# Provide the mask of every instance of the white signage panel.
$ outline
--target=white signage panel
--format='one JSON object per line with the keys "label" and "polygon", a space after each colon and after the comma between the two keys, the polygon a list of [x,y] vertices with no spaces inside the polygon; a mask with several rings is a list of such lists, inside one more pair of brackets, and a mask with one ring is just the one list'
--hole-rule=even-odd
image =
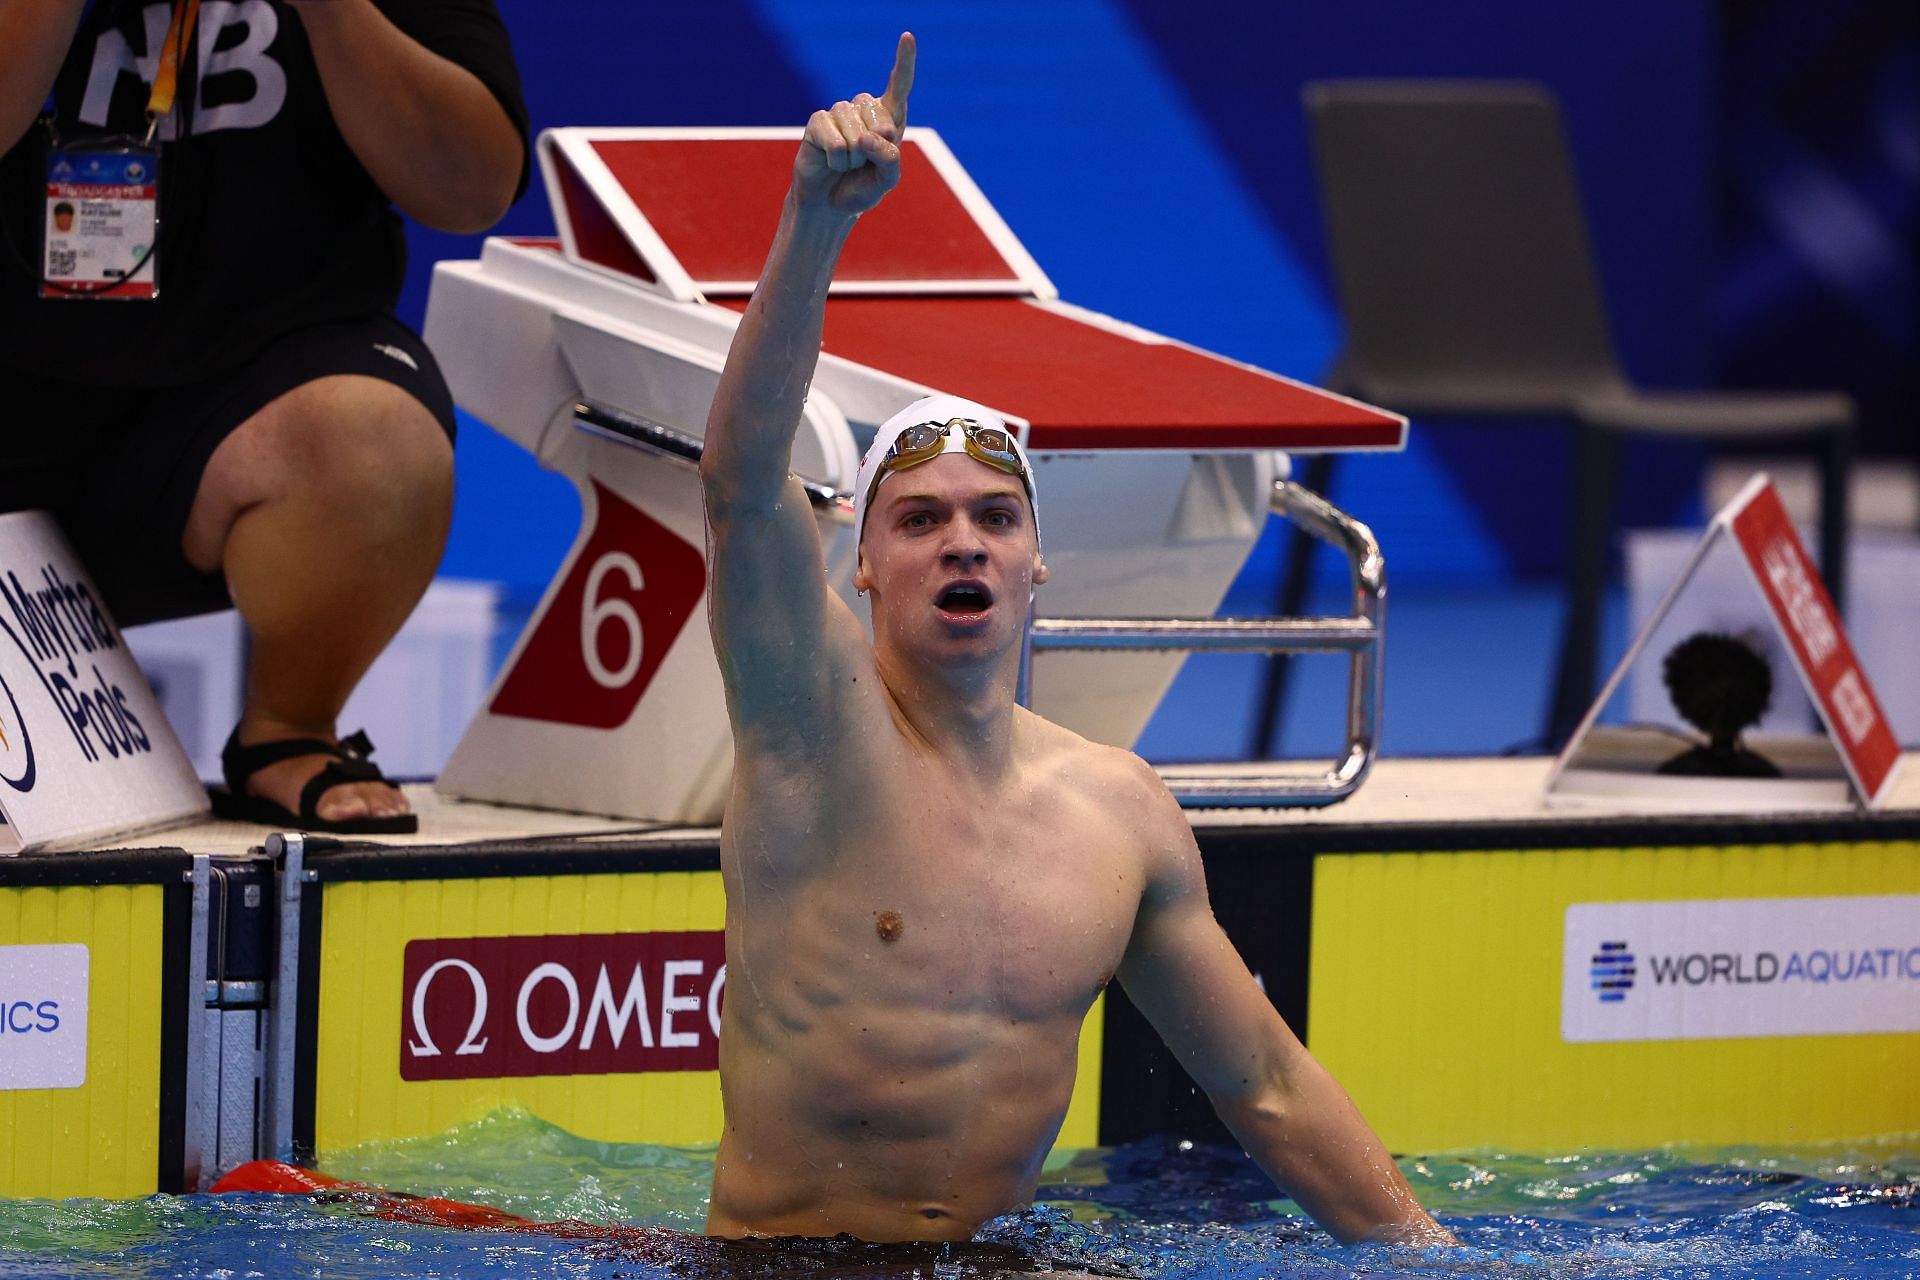
{"label": "white signage panel", "polygon": [[1574,904],[1565,911],[1561,1034],[1566,1042],[1643,1041],[1765,1036],[1920,1032],[1920,894]]}
{"label": "white signage panel", "polygon": [[0,945],[0,1091],[81,1087],[86,1082],[89,951],[84,944]]}
{"label": "white signage panel", "polygon": [[176,822],[207,810],[207,796],[102,599],[55,522],[43,511],[0,514],[0,816],[0,853],[73,844]]}
{"label": "white signage panel", "polygon": [[[1890,793],[1900,760],[1899,742],[1818,573],[1768,476],[1756,474],[1735,498],[1715,516],[1678,577],[1639,630],[1617,667],[1554,763],[1545,786],[1549,803],[1633,802],[1669,811],[1792,811],[1846,806],[1848,784],[1866,809],[1878,808]],[[1597,726],[1598,719],[1722,537],[1733,542],[1798,677],[1816,706],[1835,757],[1830,768],[1815,740],[1773,743],[1768,749],[1786,776],[1760,779],[1659,774],[1655,768],[1676,749],[1658,730]]]}

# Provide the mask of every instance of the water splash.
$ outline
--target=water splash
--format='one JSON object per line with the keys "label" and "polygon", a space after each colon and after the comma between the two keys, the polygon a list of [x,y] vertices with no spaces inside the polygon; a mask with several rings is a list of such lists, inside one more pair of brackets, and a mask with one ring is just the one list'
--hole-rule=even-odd
{"label": "water splash", "polygon": [[[1839,1276],[1905,1280],[1920,1274],[1920,1140],[1894,1140],[1847,1149],[1587,1152],[1546,1158],[1491,1152],[1402,1160],[1401,1167],[1421,1197],[1462,1239],[1463,1249],[1427,1252],[1377,1245],[1342,1248],[1306,1219],[1237,1151],[1156,1140],[1049,1163],[1036,1206],[987,1224],[982,1241],[1096,1271],[1127,1268],[1159,1280],[1323,1280],[1455,1277],[1519,1280],[1828,1280]],[[575,1240],[473,1232],[368,1219],[339,1204],[269,1196],[159,1197],[128,1201],[0,1201],[0,1277],[444,1277],[454,1280],[531,1275],[601,1280],[736,1274],[695,1243],[669,1263]],[[373,1144],[321,1160],[332,1176],[488,1204],[538,1220],[570,1218],[697,1231],[704,1218],[713,1151],[583,1140],[520,1110],[503,1110],[437,1137]],[[801,1261],[812,1275],[855,1258],[817,1253]],[[1002,1273],[941,1264],[925,1275],[982,1277]]]}
{"label": "water splash", "polygon": [[400,1190],[486,1204],[538,1221],[574,1218],[590,1222],[616,1222],[697,1232],[705,1223],[716,1145],[677,1147],[600,1141],[578,1137],[519,1108],[504,1108],[442,1135],[366,1145],[326,1157],[321,1166],[332,1176]]}

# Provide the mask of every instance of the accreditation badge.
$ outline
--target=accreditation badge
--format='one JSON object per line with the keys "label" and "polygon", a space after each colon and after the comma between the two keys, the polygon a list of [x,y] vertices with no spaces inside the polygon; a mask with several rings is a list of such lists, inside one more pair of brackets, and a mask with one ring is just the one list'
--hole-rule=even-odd
{"label": "accreditation badge", "polygon": [[85,147],[55,147],[48,159],[40,296],[44,298],[150,300],[158,296],[155,251],[158,218],[159,150],[126,139]]}

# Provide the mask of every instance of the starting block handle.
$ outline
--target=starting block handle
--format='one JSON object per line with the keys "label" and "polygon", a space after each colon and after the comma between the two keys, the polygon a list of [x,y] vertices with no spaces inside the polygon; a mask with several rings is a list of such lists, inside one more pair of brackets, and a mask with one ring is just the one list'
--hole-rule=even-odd
{"label": "starting block handle", "polygon": [[[574,424],[580,429],[698,467],[704,449],[704,442],[675,429],[623,410],[589,400],[582,400],[573,407]],[[852,524],[854,515],[853,497],[820,483],[796,476],[816,510],[828,515],[839,523]]]}
{"label": "starting block handle", "polygon": [[1353,615],[1341,618],[1030,619],[1021,661],[1019,702],[1030,704],[1032,655],[1036,649],[1129,651],[1160,650],[1255,652],[1340,652],[1349,655],[1346,743],[1342,756],[1321,776],[1276,772],[1270,768],[1225,764],[1182,766],[1161,771],[1172,793],[1186,807],[1304,807],[1336,803],[1356,790],[1369,771],[1377,743],[1381,701],[1386,581],[1384,560],[1370,528],[1289,479],[1275,479],[1270,508],[1341,551],[1350,563]]}

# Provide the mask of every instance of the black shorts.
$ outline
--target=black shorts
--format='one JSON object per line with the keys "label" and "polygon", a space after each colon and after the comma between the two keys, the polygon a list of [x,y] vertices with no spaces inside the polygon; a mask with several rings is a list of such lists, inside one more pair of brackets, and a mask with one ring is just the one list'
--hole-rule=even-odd
{"label": "black shorts", "polygon": [[150,390],[91,386],[50,379],[0,366],[0,511],[46,508],[56,516],[121,626],[226,608],[231,603],[223,575],[196,571],[181,553],[180,541],[206,466],[221,441],[266,405],[296,387],[326,376],[349,374],[375,377],[405,390],[431,412],[452,440],[456,425],[450,393],[425,343],[394,316],[314,325],[282,336],[240,369],[184,386]]}

